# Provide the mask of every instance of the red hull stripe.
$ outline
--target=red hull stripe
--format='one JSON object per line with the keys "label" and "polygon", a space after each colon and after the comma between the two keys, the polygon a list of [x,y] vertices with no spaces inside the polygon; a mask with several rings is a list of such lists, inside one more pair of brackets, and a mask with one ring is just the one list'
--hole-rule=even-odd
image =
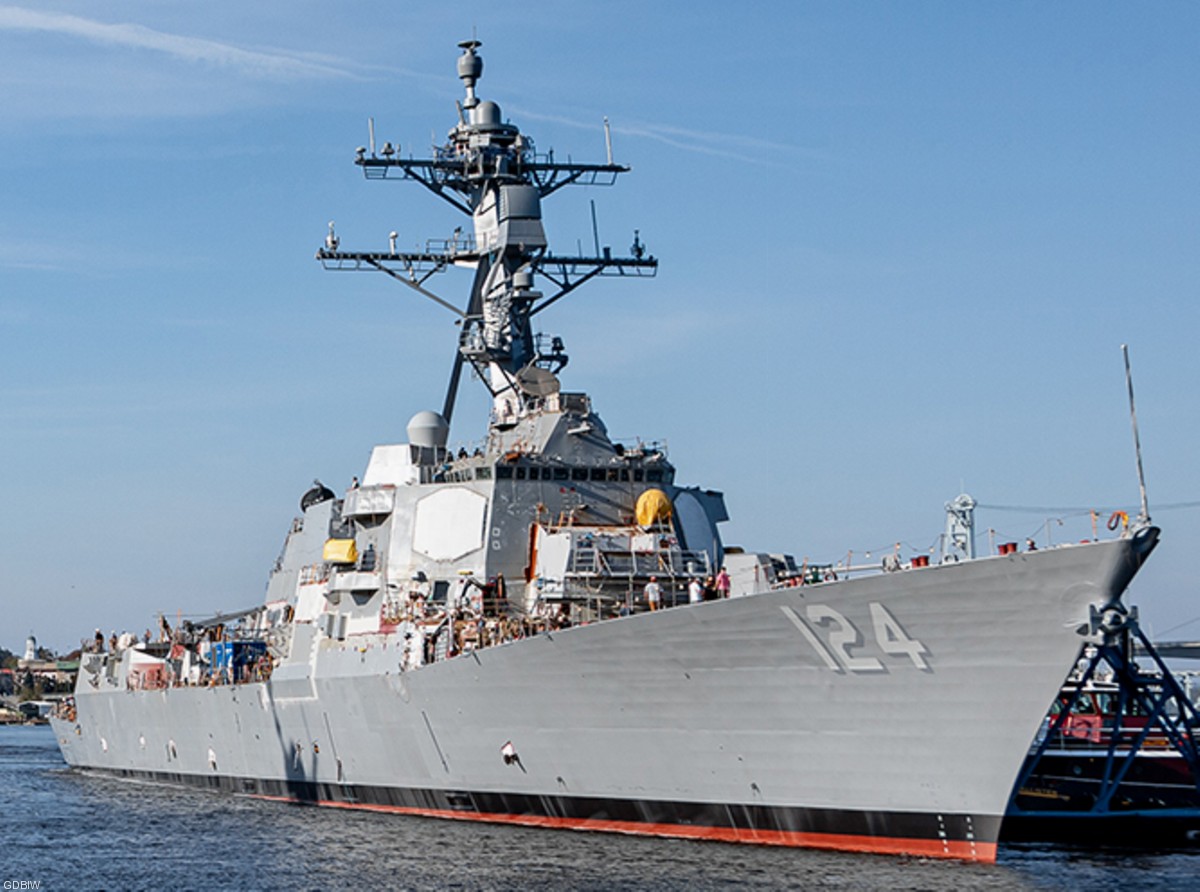
{"label": "red hull stripe", "polygon": [[[599,831],[672,838],[699,839],[752,844],[837,850],[854,852],[944,858],[992,863],[996,860],[997,847],[995,843],[967,840],[905,838],[812,832],[761,830],[748,828],[722,827],[581,818],[495,813],[317,800],[305,804],[406,815],[546,828]],[[298,802],[292,797],[254,794],[254,798],[287,803]]]}

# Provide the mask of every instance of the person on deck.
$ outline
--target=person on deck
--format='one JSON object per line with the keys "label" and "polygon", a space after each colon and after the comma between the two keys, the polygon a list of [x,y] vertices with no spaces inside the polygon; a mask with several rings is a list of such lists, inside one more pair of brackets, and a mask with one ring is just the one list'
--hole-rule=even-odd
{"label": "person on deck", "polygon": [[657,581],[657,576],[651,576],[649,581],[645,587],[644,592],[645,597],[648,604],[649,610],[654,611],[659,609],[661,598],[661,589]]}
{"label": "person on deck", "polygon": [[726,599],[730,597],[731,587],[731,579],[725,567],[721,567],[716,579],[716,584],[717,594],[719,598]]}

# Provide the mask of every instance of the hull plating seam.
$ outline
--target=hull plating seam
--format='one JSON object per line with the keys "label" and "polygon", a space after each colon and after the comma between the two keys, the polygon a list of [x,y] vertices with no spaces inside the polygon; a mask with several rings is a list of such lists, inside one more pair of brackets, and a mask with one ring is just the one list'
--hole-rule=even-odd
{"label": "hull plating seam", "polygon": [[785,846],[949,858],[994,862],[1001,817],[911,812],[873,812],[744,804],[702,803],[327,784],[301,780],[275,780],[120,769],[86,769],[112,775],[243,794],[274,801],[483,822]]}

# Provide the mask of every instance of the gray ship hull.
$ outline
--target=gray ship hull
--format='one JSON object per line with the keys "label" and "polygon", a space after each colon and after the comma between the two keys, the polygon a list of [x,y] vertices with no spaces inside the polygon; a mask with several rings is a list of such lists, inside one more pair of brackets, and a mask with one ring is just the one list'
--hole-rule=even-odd
{"label": "gray ship hull", "polygon": [[519,824],[992,860],[1011,786],[1032,739],[1097,614],[1119,596],[1154,543],[1156,529],[1139,536],[793,588],[598,622],[499,645],[406,671],[396,635],[359,635],[335,641],[308,624],[297,624],[292,655],[267,683],[133,690],[81,673],[73,721],[53,720],[65,759],[73,767],[303,802]]}

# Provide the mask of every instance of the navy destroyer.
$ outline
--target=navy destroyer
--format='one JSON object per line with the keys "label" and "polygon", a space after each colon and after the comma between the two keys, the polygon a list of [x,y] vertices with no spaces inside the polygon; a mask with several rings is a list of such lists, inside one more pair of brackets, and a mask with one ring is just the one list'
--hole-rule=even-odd
{"label": "navy destroyer", "polygon": [[[476,41],[467,41],[456,65],[466,91],[446,143],[421,160],[372,139],[355,157],[366,178],[412,180],[466,215],[472,224],[416,251],[344,251],[332,224],[318,258],[327,269],[379,271],[453,312],[459,333],[442,411],[422,411],[407,425],[408,442],[374,447],[362,477],[340,495],[317,483],[305,494],[260,606],[203,622],[161,622],[160,641],[98,641],[82,659],[74,702],[52,721],[66,761],[79,769],[289,801],[456,819],[992,861],[1009,794],[1032,737],[1084,641],[1095,638],[1159,535],[1145,515],[1106,541],[976,558],[960,527],[941,562],[892,560],[872,574],[823,573],[785,558],[724,548],[718,526],[727,518],[721,492],[680,483],[665,449],[648,442],[614,443],[588,395],[561,388],[565,343],[535,331],[534,318],[595,276],[652,277],[658,265],[636,235],[627,256],[552,253],[543,227],[542,203],[565,185],[609,185],[628,168],[612,162],[585,164],[553,159],[475,91],[483,68]],[[452,450],[449,429],[461,377],[468,367],[491,394],[486,440]],[[454,266],[474,271],[470,294],[461,305],[435,294],[430,277]]]}

